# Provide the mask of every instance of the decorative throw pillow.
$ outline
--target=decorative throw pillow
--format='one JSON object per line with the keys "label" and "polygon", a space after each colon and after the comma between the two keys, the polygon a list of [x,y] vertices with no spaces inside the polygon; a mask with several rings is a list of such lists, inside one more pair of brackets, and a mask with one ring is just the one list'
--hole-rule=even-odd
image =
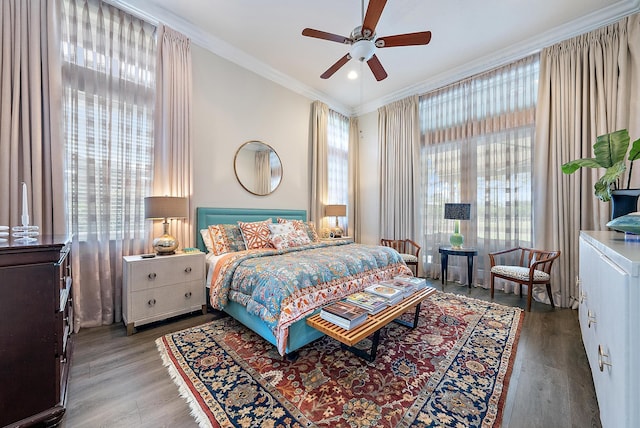
{"label": "decorative throw pillow", "polygon": [[311,242],[306,232],[301,231],[297,230],[293,230],[292,232],[281,234],[277,234],[271,235],[270,241],[272,246],[278,249],[282,249],[296,247],[307,244]]}
{"label": "decorative throw pillow", "polygon": [[206,248],[208,252],[213,252],[213,243],[208,229],[201,229],[200,232],[201,235]]}
{"label": "decorative throw pillow", "polygon": [[269,226],[272,222],[271,218],[266,220],[257,222],[244,222],[238,221],[239,226],[247,249],[273,248],[269,243],[270,231]]}
{"label": "decorative throw pillow", "polygon": [[291,220],[283,218],[278,218],[278,223],[284,223],[282,224],[290,223],[293,225],[294,229],[305,232],[308,236],[311,242],[317,242],[320,240],[318,235],[316,231],[314,223],[310,221],[306,223],[304,221],[295,219]]}
{"label": "decorative throw pillow", "polygon": [[269,229],[272,235],[287,234],[295,231],[295,229],[291,223],[289,222],[285,222],[287,223],[274,223],[268,224]]}
{"label": "decorative throw pillow", "polygon": [[219,224],[217,225],[209,225],[208,230],[212,244],[212,252],[216,255],[221,255],[226,253],[246,250],[246,248],[240,228],[236,225],[230,224]]}

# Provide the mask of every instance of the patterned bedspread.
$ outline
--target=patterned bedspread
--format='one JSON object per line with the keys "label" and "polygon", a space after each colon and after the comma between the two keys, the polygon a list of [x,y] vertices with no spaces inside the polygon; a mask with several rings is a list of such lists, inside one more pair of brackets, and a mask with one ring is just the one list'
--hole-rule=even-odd
{"label": "patterned bedspread", "polygon": [[243,251],[229,254],[219,260],[211,277],[210,292],[210,303],[215,309],[223,309],[230,299],[244,306],[249,313],[262,319],[276,337],[278,350],[281,354],[285,352],[288,328],[291,324],[309,315],[316,309],[327,303],[341,299],[347,295],[361,290],[372,283],[401,274],[412,274],[396,252],[388,247],[338,242],[334,243],[319,243],[283,250],[267,249]]}

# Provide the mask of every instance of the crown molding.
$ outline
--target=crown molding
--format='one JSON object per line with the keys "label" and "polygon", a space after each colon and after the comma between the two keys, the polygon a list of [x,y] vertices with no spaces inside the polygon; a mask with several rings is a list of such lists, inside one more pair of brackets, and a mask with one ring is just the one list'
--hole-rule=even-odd
{"label": "crown molding", "polygon": [[312,100],[319,100],[329,105],[332,109],[348,116],[357,116],[371,112],[385,105],[412,95],[425,93],[443,86],[539,52],[545,47],[612,23],[628,15],[640,11],[640,0],[624,0],[574,20],[565,25],[558,27],[474,61],[465,64],[360,106],[350,107],[338,102],[322,92],[316,90],[258,60],[245,52],[238,49],[226,42],[202,30],[171,12],[142,0],[104,0],[146,21],[154,24],[163,23],[184,34],[195,43],[213,53],[258,75]]}
{"label": "crown molding", "polygon": [[616,22],[624,17],[634,13],[640,11],[640,0],[624,0],[615,4],[572,21],[567,24],[543,33],[519,43],[512,45],[493,54],[465,64],[434,76],[424,81],[365,104],[353,112],[357,116],[368,113],[388,104],[416,94],[423,94],[488,70],[510,63],[530,55],[540,52],[543,48],[610,24]]}
{"label": "crown molding", "polygon": [[318,100],[330,105],[332,109],[348,116],[353,115],[353,109],[338,102],[322,92],[316,90],[258,60],[254,57],[205,31],[167,10],[156,6],[142,0],[106,0],[104,1],[155,25],[162,23],[184,34],[194,43],[225,59],[242,67],[262,77],[272,81],[294,92],[313,100]]}

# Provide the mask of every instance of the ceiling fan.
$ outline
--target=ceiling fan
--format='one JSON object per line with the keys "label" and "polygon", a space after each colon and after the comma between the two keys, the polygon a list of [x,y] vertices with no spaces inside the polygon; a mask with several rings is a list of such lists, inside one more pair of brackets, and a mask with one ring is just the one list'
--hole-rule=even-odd
{"label": "ceiling fan", "polygon": [[[387,0],[370,0],[361,26],[356,27],[348,37],[343,36],[309,28],[305,28],[302,32],[303,36],[312,37],[351,45],[350,51],[330,67],[319,77],[327,79],[354,57],[362,62],[366,61],[377,81],[385,79],[388,75],[375,53],[377,48],[381,48],[416,45],[427,45],[431,39],[431,32],[427,31],[380,37],[376,36],[375,29],[385,6]],[[362,8],[364,11],[364,0],[362,0]]]}

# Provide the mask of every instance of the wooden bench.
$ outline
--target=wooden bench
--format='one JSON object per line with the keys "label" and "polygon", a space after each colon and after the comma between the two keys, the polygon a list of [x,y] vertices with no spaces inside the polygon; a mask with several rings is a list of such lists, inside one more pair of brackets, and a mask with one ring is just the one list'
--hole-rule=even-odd
{"label": "wooden bench", "polygon": [[[321,318],[319,313],[312,316],[307,319],[307,324],[342,343],[344,348],[369,361],[375,360],[377,348],[379,342],[380,330],[390,322],[395,321],[411,328],[417,327],[421,302],[437,290],[431,287],[426,287],[416,291],[408,297],[376,314],[369,314],[366,321],[362,324],[352,329],[348,330],[342,328],[328,321]],[[371,349],[369,353],[353,346],[366,338],[373,334]],[[412,308],[415,308],[413,324],[397,318]]]}

